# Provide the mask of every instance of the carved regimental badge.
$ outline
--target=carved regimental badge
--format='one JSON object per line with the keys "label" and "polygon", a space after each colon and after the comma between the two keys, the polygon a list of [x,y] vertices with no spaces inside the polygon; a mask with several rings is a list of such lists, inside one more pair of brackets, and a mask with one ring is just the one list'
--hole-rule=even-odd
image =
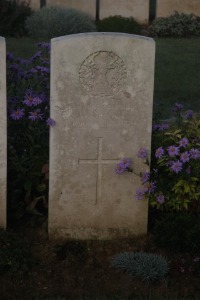
{"label": "carved regimental badge", "polygon": [[95,96],[112,96],[116,94],[122,90],[124,86],[127,75],[126,67],[123,61],[119,56],[112,52],[106,51],[99,51],[93,53],[86,58],[83,62],[81,66],[79,71],[79,75],[80,81],[83,87],[90,95]]}

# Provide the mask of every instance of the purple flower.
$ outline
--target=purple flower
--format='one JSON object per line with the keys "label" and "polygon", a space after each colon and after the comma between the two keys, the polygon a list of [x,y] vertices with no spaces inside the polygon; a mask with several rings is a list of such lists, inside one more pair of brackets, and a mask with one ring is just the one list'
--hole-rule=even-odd
{"label": "purple flower", "polygon": [[176,173],[179,173],[182,169],[182,162],[178,161],[173,161],[175,162],[172,162],[171,166],[171,170]]}
{"label": "purple flower", "polygon": [[176,104],[172,107],[172,111],[175,112],[181,111],[183,109],[183,105],[178,103],[174,103]]}
{"label": "purple flower", "polygon": [[188,145],[189,141],[187,138],[182,138],[179,142],[179,146],[182,147],[186,147]]}
{"label": "purple flower", "polygon": [[39,109],[37,109],[33,112],[29,112],[29,117],[27,118],[33,121],[40,120],[44,119],[43,118],[43,114],[39,113],[42,111]]}
{"label": "purple flower", "polygon": [[115,173],[120,175],[124,173],[126,170],[126,168],[122,165],[120,163],[116,165],[115,169]]}
{"label": "purple flower", "polygon": [[138,188],[136,191],[136,196],[137,200],[143,200],[144,198],[144,197],[146,190],[142,188]]}
{"label": "purple flower", "polygon": [[155,182],[151,181],[148,185],[147,187],[148,189],[148,194],[150,194],[154,192],[156,188],[156,186]]}
{"label": "purple flower", "polygon": [[181,156],[180,160],[184,163],[189,161],[190,157],[189,153],[187,152],[189,151],[185,151],[185,152],[181,154]]}
{"label": "purple flower", "polygon": [[153,124],[152,126],[152,130],[155,131],[159,129],[160,125],[158,124]]}
{"label": "purple flower", "polygon": [[34,68],[37,68],[35,69],[44,73],[50,73],[50,69],[46,67],[41,66],[37,66]]}
{"label": "purple flower", "polygon": [[23,104],[24,104],[30,107],[33,106],[37,106],[37,105],[42,103],[42,99],[39,97],[34,95],[32,91],[31,90],[27,90],[25,94],[24,101],[23,99]]}
{"label": "purple flower", "polygon": [[181,265],[180,270],[180,272],[183,273],[185,272],[184,266],[183,268]]}
{"label": "purple flower", "polygon": [[158,130],[161,131],[168,130],[169,129],[169,125],[167,124],[162,124],[160,125]]}
{"label": "purple flower", "polygon": [[200,151],[197,149],[193,148],[188,152],[190,153],[190,157],[194,159],[199,159],[200,157]]}
{"label": "purple flower", "polygon": [[25,92],[24,101],[23,99],[23,104],[24,104],[31,107],[31,106],[35,105],[33,103],[33,95],[32,90],[28,90]]}
{"label": "purple flower", "polygon": [[144,158],[142,159],[147,158],[147,150],[143,148],[140,148],[138,152],[138,158]]}
{"label": "purple flower", "polygon": [[46,124],[49,126],[54,127],[56,125],[56,121],[54,119],[50,118],[49,118],[46,120]]}
{"label": "purple flower", "polygon": [[179,154],[179,148],[175,146],[171,145],[173,146],[169,146],[167,149],[168,153],[170,157],[173,157]]}
{"label": "purple flower", "polygon": [[123,158],[120,162],[119,164],[125,168],[126,169],[130,167],[131,165],[131,159],[129,158]]}
{"label": "purple flower", "polygon": [[143,184],[147,182],[148,181],[150,176],[149,172],[144,172],[143,171],[141,180]]}
{"label": "purple flower", "polygon": [[157,201],[158,203],[163,204],[165,202],[165,198],[163,194],[159,194],[157,197]]}
{"label": "purple flower", "polygon": [[164,155],[164,151],[163,147],[159,147],[156,151],[155,153],[155,157],[158,159],[159,159]]}
{"label": "purple flower", "polygon": [[13,120],[17,120],[21,119],[24,115],[25,114],[24,109],[22,109],[18,108],[18,109],[12,111],[10,115],[10,116]]}
{"label": "purple flower", "polygon": [[37,46],[42,48],[50,50],[50,43],[44,42],[39,42],[41,43],[37,43]]}
{"label": "purple flower", "polygon": [[40,97],[36,96],[37,97],[34,97],[32,102],[34,106],[38,106],[37,105],[42,103],[42,99]]}
{"label": "purple flower", "polygon": [[194,113],[192,110],[188,110],[185,115],[184,117],[185,119],[189,119],[193,117]]}

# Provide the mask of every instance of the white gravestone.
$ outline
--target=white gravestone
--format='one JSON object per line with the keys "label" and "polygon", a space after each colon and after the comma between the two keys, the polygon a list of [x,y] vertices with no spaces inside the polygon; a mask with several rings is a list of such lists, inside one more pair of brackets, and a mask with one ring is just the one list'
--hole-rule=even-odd
{"label": "white gravestone", "polygon": [[50,179],[49,202],[49,236],[60,236],[79,239],[107,239],[145,233],[147,229],[148,203],[144,201],[138,201],[135,197],[135,191],[141,184],[139,177],[130,173],[119,175],[115,174],[115,167],[121,158],[126,157],[133,159],[133,170],[139,173],[148,169],[142,160],[137,157],[138,150],[145,147],[150,153],[151,143],[152,111],[154,72],[155,42],[149,38],[125,34],[101,33],[90,33],[73,35],[52,39],[51,46],[51,116],[56,122],[56,126],[51,128],[50,139]]}
{"label": "white gravestone", "polygon": [[6,207],[6,202],[7,180],[7,122],[6,99],[6,52],[5,39],[2,37],[0,37],[0,110],[1,114],[0,123],[0,227],[2,228],[6,228],[6,214],[7,216]]}

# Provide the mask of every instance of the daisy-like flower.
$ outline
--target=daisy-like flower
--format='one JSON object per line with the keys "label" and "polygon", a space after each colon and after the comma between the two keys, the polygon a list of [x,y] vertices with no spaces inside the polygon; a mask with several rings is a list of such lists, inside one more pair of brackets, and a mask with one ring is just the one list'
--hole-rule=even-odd
{"label": "daisy-like flower", "polygon": [[176,161],[172,162],[171,166],[171,170],[176,173],[179,173],[182,169],[182,165],[183,165],[181,161]]}
{"label": "daisy-like flower", "polygon": [[182,138],[179,142],[179,146],[182,147],[186,147],[188,145],[189,141],[188,139],[184,137],[185,138]]}
{"label": "daisy-like flower", "polygon": [[193,159],[199,159],[200,157],[200,151],[198,149],[194,148],[193,148],[188,152],[190,153],[190,157]]}
{"label": "daisy-like flower", "polygon": [[188,162],[190,158],[190,153],[189,155],[188,151],[185,151],[185,152],[181,154],[181,158],[180,159],[183,163]]}
{"label": "daisy-like flower", "polygon": [[138,152],[138,158],[144,158],[142,159],[147,158],[147,150],[144,148],[140,148]]}
{"label": "daisy-like flower", "polygon": [[158,159],[159,159],[164,155],[164,151],[163,147],[159,147],[156,151],[155,153],[155,157]]}
{"label": "daisy-like flower", "polygon": [[167,149],[168,153],[170,157],[173,157],[179,154],[179,148],[173,145],[171,147],[170,145]]}
{"label": "daisy-like flower", "polygon": [[126,170],[126,169],[123,165],[119,163],[119,164],[116,165],[115,169],[115,173],[120,175],[124,173]]}
{"label": "daisy-like flower", "polygon": [[36,111],[30,112],[29,111],[29,115],[28,119],[32,120],[30,121],[42,120],[43,118],[43,114],[39,113],[42,111],[39,109],[34,110]]}
{"label": "daisy-like flower", "polygon": [[10,113],[10,117],[14,120],[20,120],[25,114],[24,109],[17,108],[19,109],[14,110]]}

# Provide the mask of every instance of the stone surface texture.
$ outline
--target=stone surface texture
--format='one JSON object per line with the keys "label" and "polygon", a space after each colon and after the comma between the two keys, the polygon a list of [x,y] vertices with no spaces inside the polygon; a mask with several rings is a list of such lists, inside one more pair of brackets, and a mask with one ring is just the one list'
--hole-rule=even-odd
{"label": "stone surface texture", "polygon": [[135,197],[135,190],[141,186],[140,177],[131,173],[126,173],[122,175],[115,174],[115,167],[121,158],[127,157],[133,159],[133,170],[138,173],[149,169],[142,160],[137,157],[138,150],[142,147],[148,149],[150,156],[151,140],[153,92],[155,45],[153,39],[125,34],[95,33],[73,35],[52,39],[51,44],[51,116],[57,123],[55,127],[51,128],[50,137],[50,179],[49,202],[49,236],[61,236],[78,239],[108,239],[146,233],[147,225],[148,205],[147,201],[138,201]]}
{"label": "stone surface texture", "polygon": [[67,8],[71,8],[80,10],[86,13],[92,17],[94,20],[96,16],[96,0],[46,0],[46,6],[58,6]]}
{"label": "stone surface texture", "polygon": [[149,0],[100,0],[100,19],[102,19],[107,17],[116,15],[120,15],[124,17],[133,17],[134,19],[140,23],[144,24],[148,24],[149,16]]}
{"label": "stone surface texture", "polygon": [[184,13],[188,14],[192,13],[198,16],[200,16],[200,0],[157,0],[156,17],[164,17],[172,15],[176,11],[180,13]]}
{"label": "stone surface texture", "polygon": [[6,115],[7,117],[6,98],[6,52],[5,39],[2,37],[0,37],[0,100],[1,98],[0,105],[0,111],[1,115],[0,122],[0,173],[0,227],[6,228],[6,217],[7,213],[6,209],[6,205],[7,177],[7,122]]}

